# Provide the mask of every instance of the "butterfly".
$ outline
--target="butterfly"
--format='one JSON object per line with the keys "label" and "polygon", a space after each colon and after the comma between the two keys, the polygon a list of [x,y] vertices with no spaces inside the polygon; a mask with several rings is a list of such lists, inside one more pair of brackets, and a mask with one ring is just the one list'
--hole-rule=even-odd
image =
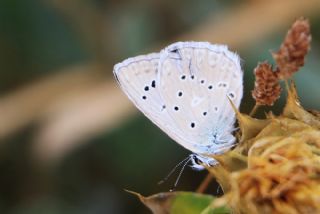
{"label": "butterfly", "polygon": [[243,73],[241,69],[239,56],[228,50],[227,46],[212,44],[205,42],[178,42],[168,46],[159,52],[130,58],[114,66],[114,74],[120,86],[124,92],[140,111],[177,143],[194,153],[190,157],[194,169],[202,169],[203,165],[210,166],[218,164],[211,156],[226,152],[235,145],[236,139],[233,135],[235,119],[235,113],[231,105],[230,100],[238,109],[243,95]]}

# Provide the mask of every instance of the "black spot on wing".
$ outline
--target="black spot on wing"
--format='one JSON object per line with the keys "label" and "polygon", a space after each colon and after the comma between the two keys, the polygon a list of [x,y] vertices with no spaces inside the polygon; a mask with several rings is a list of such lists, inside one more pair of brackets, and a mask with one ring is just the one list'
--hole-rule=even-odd
{"label": "black spot on wing", "polygon": [[232,92],[231,92],[227,95],[232,99],[236,98],[235,97],[235,94]]}
{"label": "black spot on wing", "polygon": [[227,83],[223,82],[220,82],[218,85],[218,87],[226,88],[227,87]]}
{"label": "black spot on wing", "polygon": [[156,86],[156,81],[154,79],[151,84],[151,87],[155,88]]}

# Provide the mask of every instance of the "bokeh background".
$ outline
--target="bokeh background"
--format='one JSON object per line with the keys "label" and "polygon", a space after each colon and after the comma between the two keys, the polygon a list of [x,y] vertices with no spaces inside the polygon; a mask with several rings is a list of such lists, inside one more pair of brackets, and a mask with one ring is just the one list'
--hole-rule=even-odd
{"label": "bokeh background", "polygon": [[[19,214],[51,214],[150,213],[134,196],[125,192],[124,188],[147,195],[168,190],[175,180],[176,175],[160,187],[157,183],[178,163],[190,153],[170,139],[135,109],[117,86],[112,75],[112,69],[114,64],[128,57],[159,50],[172,42],[190,40],[227,44],[233,50],[240,54],[245,72],[245,94],[241,108],[242,112],[249,112],[253,105],[253,101],[250,95],[253,85],[253,69],[257,62],[267,60],[273,63],[270,51],[277,50],[287,30],[296,18],[303,16],[310,19],[313,37],[312,49],[307,58],[307,63],[295,77],[300,97],[304,106],[310,109],[320,109],[320,70],[320,0],[314,0],[223,0],[175,0],[150,1],[143,0],[0,0],[0,213]],[[185,169],[177,190],[195,190],[206,173]],[[284,103],[285,93],[272,109],[278,114]],[[215,192],[217,187],[212,185],[208,191]],[[260,116],[270,109],[260,110]]]}

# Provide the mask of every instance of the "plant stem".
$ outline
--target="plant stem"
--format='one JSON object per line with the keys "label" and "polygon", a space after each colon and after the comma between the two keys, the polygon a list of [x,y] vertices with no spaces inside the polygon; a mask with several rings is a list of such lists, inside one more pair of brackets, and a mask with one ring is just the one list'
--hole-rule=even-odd
{"label": "plant stem", "polygon": [[251,116],[252,117],[256,112],[260,106],[259,104],[258,106],[257,102],[249,114],[249,116]]}
{"label": "plant stem", "polygon": [[290,91],[290,84],[293,82],[288,83],[290,82],[288,80],[284,80],[284,83],[287,91]]}
{"label": "plant stem", "polygon": [[213,176],[209,173],[205,178],[197,189],[196,192],[199,193],[203,193],[205,191],[212,180],[213,178]]}

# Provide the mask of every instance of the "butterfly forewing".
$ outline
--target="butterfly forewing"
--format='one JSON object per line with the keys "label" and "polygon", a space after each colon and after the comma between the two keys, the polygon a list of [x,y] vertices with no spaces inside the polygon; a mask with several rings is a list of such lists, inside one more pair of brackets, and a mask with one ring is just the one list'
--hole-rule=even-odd
{"label": "butterfly forewing", "polygon": [[198,153],[216,153],[224,147],[224,142],[228,147],[235,138],[231,135],[235,118],[235,114],[227,97],[238,107],[242,97],[242,73],[238,56],[227,50],[226,46],[211,45],[208,43],[188,42],[186,43],[175,43],[162,51],[160,62],[160,87],[159,91],[162,99],[167,103],[167,110],[175,125],[175,129],[180,131],[188,141],[182,142],[177,142],[183,145],[191,144]]}

